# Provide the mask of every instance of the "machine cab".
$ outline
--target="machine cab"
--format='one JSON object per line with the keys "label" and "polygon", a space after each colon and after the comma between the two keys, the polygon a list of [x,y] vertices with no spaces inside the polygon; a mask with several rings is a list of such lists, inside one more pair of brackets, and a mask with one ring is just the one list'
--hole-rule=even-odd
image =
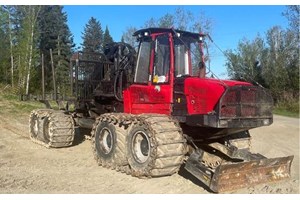
{"label": "machine cab", "polygon": [[202,50],[202,40],[204,35],[182,31],[172,29],[160,28],[150,28],[137,31],[134,34],[139,42],[139,46],[136,66],[135,71],[134,83],[129,88],[124,91],[124,112],[135,114],[146,113],[158,113],[171,115],[172,111],[172,105],[174,102],[174,83],[176,78],[187,76],[191,76],[199,74],[199,66],[205,66]]}

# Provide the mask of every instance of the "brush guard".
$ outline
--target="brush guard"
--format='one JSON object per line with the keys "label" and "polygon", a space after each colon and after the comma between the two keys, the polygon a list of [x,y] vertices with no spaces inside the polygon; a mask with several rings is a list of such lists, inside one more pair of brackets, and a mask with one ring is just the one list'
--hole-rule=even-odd
{"label": "brush guard", "polygon": [[[196,149],[190,156],[185,165],[185,169],[193,175],[207,186],[214,192],[218,193],[235,190],[264,183],[279,181],[285,179],[290,178],[291,170],[291,164],[294,156],[274,158],[269,159],[259,154],[253,154],[248,151],[246,153],[244,150],[239,152],[239,150],[229,151],[234,157],[230,162],[226,161],[217,166],[216,168],[212,169],[204,165],[201,161],[203,156],[206,152],[200,149]],[[239,160],[244,155],[246,159],[244,161],[238,160],[234,158],[237,154]],[[227,154],[227,156],[231,156]]]}

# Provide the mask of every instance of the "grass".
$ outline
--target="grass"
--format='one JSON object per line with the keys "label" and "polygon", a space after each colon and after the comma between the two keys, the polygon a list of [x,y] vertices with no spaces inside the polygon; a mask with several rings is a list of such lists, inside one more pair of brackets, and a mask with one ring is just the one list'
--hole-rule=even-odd
{"label": "grass", "polygon": [[284,116],[296,118],[300,118],[299,113],[296,113],[292,112],[282,109],[274,109],[273,112],[273,114],[281,115]]}
{"label": "grass", "polygon": [[295,112],[287,110],[283,108],[274,108],[273,113],[274,114],[285,116],[290,117],[296,118],[300,118],[299,113],[300,112]]}
{"label": "grass", "polygon": [[44,104],[41,103],[37,101],[19,101],[19,99],[17,95],[9,94],[5,93],[7,94],[1,94],[0,97],[0,114],[3,115],[11,116],[16,117],[22,115],[29,115],[32,110],[41,108],[45,108]]}
{"label": "grass", "polygon": [[280,102],[275,105],[273,112],[275,114],[286,116],[290,117],[299,118],[299,109],[300,101],[293,101],[289,102]]}

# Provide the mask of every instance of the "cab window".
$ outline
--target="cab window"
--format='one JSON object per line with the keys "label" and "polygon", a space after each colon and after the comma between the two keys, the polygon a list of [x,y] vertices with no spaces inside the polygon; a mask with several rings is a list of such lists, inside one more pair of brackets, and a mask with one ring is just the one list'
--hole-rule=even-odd
{"label": "cab window", "polygon": [[155,43],[155,56],[153,72],[153,83],[167,83],[169,78],[170,60],[170,49],[169,38],[167,34],[163,35],[161,35],[156,38]]}
{"label": "cab window", "polygon": [[134,81],[136,83],[141,83],[145,84],[148,83],[149,77],[149,66],[150,62],[151,44],[151,40],[150,38],[145,40],[140,43],[138,56],[137,61],[136,71]]}

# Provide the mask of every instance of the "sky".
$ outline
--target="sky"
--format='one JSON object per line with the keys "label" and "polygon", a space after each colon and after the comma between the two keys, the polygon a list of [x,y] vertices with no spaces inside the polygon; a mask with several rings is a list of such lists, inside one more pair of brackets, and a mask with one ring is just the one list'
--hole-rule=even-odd
{"label": "sky", "polygon": [[[272,2],[260,0],[218,0],[171,0],[153,0],[149,1],[125,0],[46,0],[42,1],[34,0],[25,1],[30,5],[63,5],[67,15],[69,28],[73,35],[76,46],[80,48],[82,41],[82,35],[85,26],[91,17],[96,18],[101,24],[103,31],[107,25],[111,35],[116,42],[120,41],[123,33],[131,26],[138,28],[142,27],[146,21],[152,17],[157,19],[168,13],[173,14],[178,7],[183,7],[184,10],[192,12],[195,17],[199,17],[202,12],[206,18],[212,20],[212,31],[210,34],[215,44],[223,51],[236,49],[239,42],[245,39],[252,41],[257,35],[264,36],[269,29],[274,26],[280,26],[285,29],[288,25],[288,21],[282,14],[286,9],[286,5],[298,5],[297,1],[293,0],[272,0]],[[211,58],[210,67],[211,71],[220,78],[228,79],[227,70],[225,66],[226,60],[224,55],[213,45],[209,53]],[[7,5],[11,4],[18,5],[24,5],[24,0],[0,0],[0,4]]]}
{"label": "sky", "polygon": [[[116,42],[120,41],[123,33],[125,32],[127,27],[133,26],[139,28],[143,26],[146,21],[153,17],[156,19],[168,13],[173,14],[178,7],[182,7],[187,11],[192,12],[196,17],[203,13],[205,17],[212,21],[212,31],[211,36],[215,44],[224,51],[230,49],[236,49],[239,41],[246,39],[251,41],[259,34],[263,37],[269,29],[276,25],[286,28],[288,25],[288,20],[281,14],[286,10],[286,6],[282,5],[201,5],[121,5],[117,6],[105,5],[65,5],[64,10],[67,14],[69,27],[74,36],[74,42],[78,47],[82,42],[82,33],[86,24],[91,17],[96,18],[101,24],[103,31],[107,25],[111,35]],[[210,69],[216,75],[221,78],[227,78],[227,71],[225,65],[225,56],[218,49],[213,46],[210,53],[211,58]]]}

